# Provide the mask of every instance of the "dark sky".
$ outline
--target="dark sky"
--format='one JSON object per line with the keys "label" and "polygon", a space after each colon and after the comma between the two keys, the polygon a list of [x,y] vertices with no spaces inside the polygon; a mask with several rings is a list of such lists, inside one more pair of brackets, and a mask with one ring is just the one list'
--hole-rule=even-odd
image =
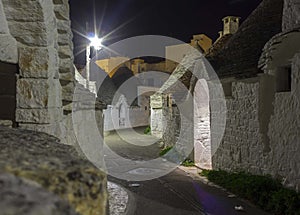
{"label": "dark sky", "polygon": [[[100,27],[100,36],[104,36],[118,28],[119,26],[123,26],[109,36],[103,44],[108,45],[126,38],[139,35],[157,35],[170,36],[188,43],[193,34],[197,34],[204,33],[214,40],[218,37],[218,31],[222,30],[222,18],[228,15],[232,15],[241,17],[243,21],[258,5],[263,0],[70,0],[71,10],[71,15],[72,27],[74,31],[74,53],[78,53],[84,46],[85,41],[82,36],[78,35],[75,30],[85,34],[86,24],[88,21],[91,31],[94,26],[94,13],[96,18],[96,25],[99,30]],[[84,64],[84,53],[75,57],[75,63]]]}

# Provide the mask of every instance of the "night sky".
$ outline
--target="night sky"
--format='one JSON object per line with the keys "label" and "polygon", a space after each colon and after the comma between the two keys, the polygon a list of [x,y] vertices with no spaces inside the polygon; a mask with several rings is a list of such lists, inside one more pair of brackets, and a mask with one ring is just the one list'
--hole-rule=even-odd
{"label": "night sky", "polygon": [[[218,31],[222,30],[223,24],[221,19],[228,15],[232,15],[241,17],[242,21],[258,6],[261,0],[167,0],[76,0],[70,0],[71,10],[71,15],[72,27],[74,35],[74,54],[78,53],[85,45],[86,40],[75,31],[78,31],[86,35],[86,22],[88,22],[89,28],[92,32],[95,24],[100,31],[99,36],[103,36],[114,31],[103,44],[108,45],[126,38],[139,35],[160,35],[173,37],[182,41],[189,42],[193,34],[197,34],[204,33],[214,40],[218,37]],[[84,53],[75,56],[75,63],[80,64],[84,64]],[[117,27],[124,25],[116,31]],[[96,22],[94,24],[94,13]]]}

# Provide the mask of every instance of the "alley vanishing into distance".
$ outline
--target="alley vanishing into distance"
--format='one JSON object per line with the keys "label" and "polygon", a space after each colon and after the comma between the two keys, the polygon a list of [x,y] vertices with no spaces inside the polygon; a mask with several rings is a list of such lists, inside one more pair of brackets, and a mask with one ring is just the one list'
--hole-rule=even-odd
{"label": "alley vanishing into distance", "polygon": [[[164,176],[150,180],[142,181],[133,181],[122,180],[112,176],[108,176],[108,180],[125,188],[129,196],[129,200],[125,214],[132,215],[200,215],[204,214],[219,215],[250,214],[263,215],[269,214],[264,212],[247,202],[236,197],[231,197],[230,194],[214,186],[207,185],[205,179],[197,175],[196,168],[179,167],[170,173]],[[151,145],[146,144],[152,141],[157,141],[157,139],[149,135],[143,135],[144,128],[138,128],[134,130],[119,130],[120,134],[123,138],[120,137],[117,132],[111,132],[105,139],[107,146],[116,153],[124,158],[133,160],[138,163],[142,161],[148,161],[152,159],[157,158],[160,151],[159,141]],[[118,158],[114,158],[116,164],[121,165],[123,170],[126,169],[126,164],[119,164]],[[241,206],[245,209],[242,211],[236,211],[234,206]],[[127,143],[133,141],[135,145]]]}

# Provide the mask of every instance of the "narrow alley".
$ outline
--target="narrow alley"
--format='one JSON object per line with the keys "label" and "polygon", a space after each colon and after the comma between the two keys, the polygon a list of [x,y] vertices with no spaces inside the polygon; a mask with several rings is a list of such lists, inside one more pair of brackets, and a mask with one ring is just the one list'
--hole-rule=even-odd
{"label": "narrow alley", "polygon": [[[125,214],[132,215],[193,215],[211,214],[212,215],[223,215],[248,214],[267,215],[268,213],[264,212],[247,202],[238,198],[232,196],[228,193],[218,188],[205,184],[205,178],[198,176],[194,168],[179,167],[170,173],[164,176],[150,180],[142,181],[132,181],[122,180],[112,176],[108,176],[108,180],[121,186],[128,192],[129,200]],[[153,136],[143,134],[143,128],[139,128],[134,130],[121,130],[117,132],[112,132],[105,138],[105,142],[110,149],[121,156],[139,162],[157,158],[160,150],[159,142],[151,145],[146,144],[152,141],[158,141]],[[242,206],[244,210],[240,211],[235,210],[235,206]],[[135,145],[127,143],[124,138],[130,141],[134,141]],[[119,163],[122,167],[121,175],[126,165]],[[115,163],[118,164],[118,159],[115,157]]]}

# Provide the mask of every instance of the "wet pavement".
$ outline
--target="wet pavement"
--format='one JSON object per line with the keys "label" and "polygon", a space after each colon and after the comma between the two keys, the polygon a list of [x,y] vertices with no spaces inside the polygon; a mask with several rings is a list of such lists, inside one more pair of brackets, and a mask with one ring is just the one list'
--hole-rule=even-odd
{"label": "wet pavement", "polygon": [[[113,182],[123,187],[128,193],[129,198],[127,208],[124,214],[133,215],[200,215],[204,214],[219,215],[252,214],[259,215],[267,215],[267,214],[249,203],[236,197],[225,191],[215,186],[208,185],[206,179],[199,176],[196,168],[177,168],[165,175],[151,180],[139,181],[131,180],[138,169],[141,169],[140,164],[144,160],[151,160],[157,158],[160,150],[157,140],[148,135],[142,135],[143,129],[138,129],[138,136],[134,131],[124,130],[120,137],[117,133],[112,133],[105,138],[106,143],[112,151],[125,158],[133,160],[132,163],[137,162],[137,166],[130,164],[123,163],[118,155],[108,159],[114,160],[115,165],[119,166],[113,176],[108,176],[109,181]],[[235,210],[235,206],[242,206],[243,210],[239,211]],[[129,180],[125,180],[128,172],[131,172]],[[134,140],[135,145],[126,143]],[[126,177],[116,177],[118,173]],[[152,140],[155,144],[149,145]]]}

